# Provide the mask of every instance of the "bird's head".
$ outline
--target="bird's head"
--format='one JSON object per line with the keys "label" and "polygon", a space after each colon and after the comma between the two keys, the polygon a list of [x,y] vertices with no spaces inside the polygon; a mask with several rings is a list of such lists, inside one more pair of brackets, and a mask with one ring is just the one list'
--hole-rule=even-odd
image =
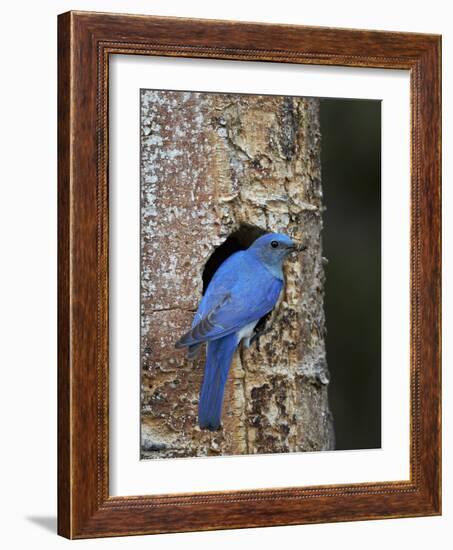
{"label": "bird's head", "polygon": [[284,259],[293,252],[301,252],[307,248],[304,246],[296,245],[287,235],[279,233],[269,233],[262,236],[255,240],[249,248],[250,252],[254,254],[266,265],[270,267],[281,267]]}

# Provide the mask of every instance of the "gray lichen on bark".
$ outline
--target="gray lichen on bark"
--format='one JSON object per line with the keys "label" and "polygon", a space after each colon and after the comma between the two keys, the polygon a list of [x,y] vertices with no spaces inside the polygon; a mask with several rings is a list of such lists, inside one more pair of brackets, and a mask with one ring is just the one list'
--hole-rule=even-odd
{"label": "gray lichen on bark", "polygon": [[[320,155],[319,103],[311,98],[141,90],[141,457],[152,458],[324,450],[333,449],[333,426],[328,404],[327,388],[329,379],[325,349],[325,322],[323,305],[322,202]],[[266,230],[286,233],[309,247],[305,253],[287,261],[285,268],[285,287],[266,333],[249,349],[240,349],[235,355],[226,387],[221,430],[213,432],[199,430],[197,423],[197,403],[203,374],[204,352],[196,361],[188,361],[185,351],[174,349],[175,341],[189,328],[202,292],[202,275],[205,264],[216,248],[243,223],[254,224]]]}

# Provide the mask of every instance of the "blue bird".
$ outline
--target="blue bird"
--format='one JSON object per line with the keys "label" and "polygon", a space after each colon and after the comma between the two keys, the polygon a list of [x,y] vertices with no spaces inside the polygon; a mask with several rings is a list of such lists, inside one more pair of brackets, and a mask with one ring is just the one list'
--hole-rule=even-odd
{"label": "blue bird", "polygon": [[252,338],[255,327],[259,320],[273,309],[280,295],[284,282],[282,267],[284,259],[292,252],[305,249],[297,246],[287,235],[276,233],[269,233],[257,238],[248,249],[234,253],[223,262],[213,276],[201,300],[193,321],[191,330],[182,336],[176,344],[176,348],[188,347],[190,359],[197,355],[200,346],[207,342],[207,354],[203,381],[200,394],[198,415],[200,429],[216,430],[220,427],[224,390],[234,352],[241,341],[248,347]]}

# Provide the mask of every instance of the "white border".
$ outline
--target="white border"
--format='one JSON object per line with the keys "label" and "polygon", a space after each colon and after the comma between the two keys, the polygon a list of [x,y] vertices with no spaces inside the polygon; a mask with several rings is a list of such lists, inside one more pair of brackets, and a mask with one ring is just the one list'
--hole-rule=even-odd
{"label": "white border", "polygon": [[[129,495],[296,486],[409,479],[409,268],[410,188],[409,155],[410,103],[408,71],[340,68],[212,60],[198,60],[114,55],[110,62],[110,400],[110,495]],[[138,398],[140,394],[139,363],[139,88],[147,88],[309,96],[382,99],[382,410],[382,450],[373,450],[202,458],[139,461],[140,418]]]}

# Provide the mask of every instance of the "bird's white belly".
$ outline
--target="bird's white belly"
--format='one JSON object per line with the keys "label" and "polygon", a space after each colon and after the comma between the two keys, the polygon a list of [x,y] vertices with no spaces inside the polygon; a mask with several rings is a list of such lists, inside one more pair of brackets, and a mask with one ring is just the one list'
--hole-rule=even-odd
{"label": "bird's white belly", "polygon": [[251,337],[253,336],[253,332],[256,325],[258,321],[254,321],[242,327],[237,333],[238,343],[239,344],[244,338],[244,344],[247,348],[249,346]]}

